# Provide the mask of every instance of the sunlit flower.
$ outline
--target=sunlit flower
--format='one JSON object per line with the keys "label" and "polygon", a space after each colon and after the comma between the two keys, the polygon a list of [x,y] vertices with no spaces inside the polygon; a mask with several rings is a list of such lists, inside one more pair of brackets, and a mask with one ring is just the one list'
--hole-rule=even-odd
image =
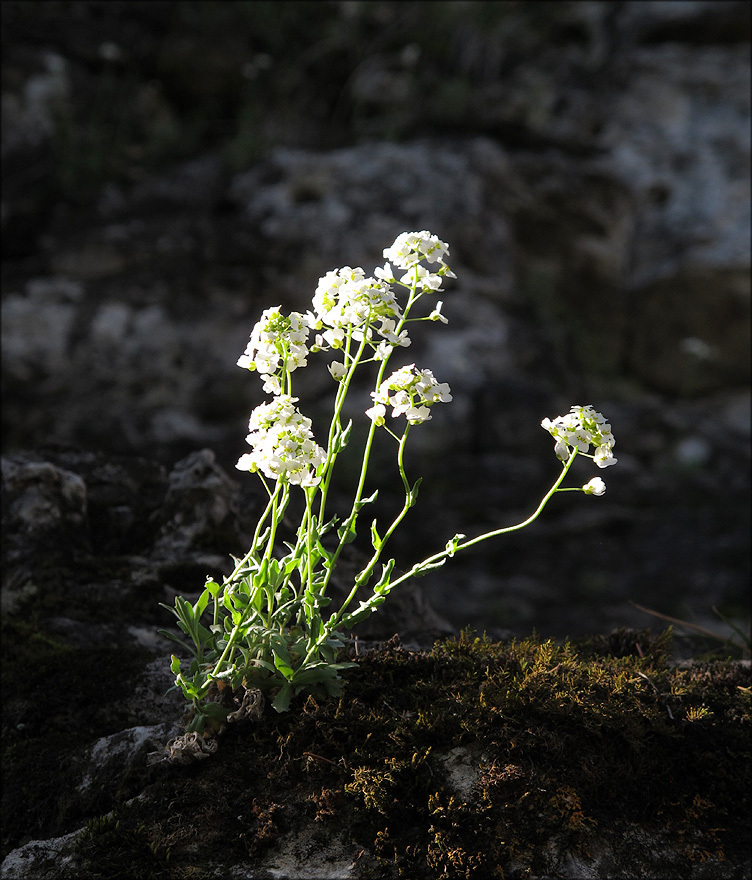
{"label": "sunlit flower", "polygon": [[268,377],[282,370],[292,372],[299,367],[306,367],[309,350],[307,342],[311,327],[310,320],[311,316],[293,312],[288,316],[282,314],[279,307],[274,307],[265,310],[253,330],[248,344],[243,355],[237,360],[237,366],[257,372]]}
{"label": "sunlit flower", "polygon": [[573,450],[587,454],[590,446],[595,447],[593,457],[596,465],[602,468],[616,463],[617,459],[613,456],[612,451],[615,441],[610,425],[602,414],[594,410],[593,406],[573,406],[568,414],[553,419],[545,418],[540,425],[553,436],[555,443],[554,451],[561,461],[568,461]]}
{"label": "sunlit flower", "polygon": [[341,381],[347,373],[347,370],[344,364],[336,361],[333,361],[328,367],[329,372],[336,381]]}
{"label": "sunlit flower", "polygon": [[391,247],[384,249],[383,256],[398,267],[404,269],[408,269],[424,259],[428,262],[444,264],[444,255],[449,253],[448,245],[426,230],[419,232],[406,232],[399,235]]}
{"label": "sunlit flower", "polygon": [[617,459],[613,455],[610,445],[601,445],[596,448],[593,456],[596,465],[601,468],[607,467],[617,463]]}
{"label": "sunlit flower", "polygon": [[385,423],[385,417],[386,409],[383,404],[378,403],[364,412],[377,426],[383,426]]}
{"label": "sunlit flower", "polygon": [[249,422],[249,434],[246,439],[253,451],[241,456],[236,465],[239,470],[260,471],[270,479],[285,479],[294,484],[305,486],[317,485],[318,479],[315,474],[315,468],[326,460],[326,453],[315,443],[311,429],[311,420],[303,416],[295,406],[297,399],[288,395],[279,395],[270,402],[260,405],[253,410]]}
{"label": "sunlit flower", "polygon": [[433,291],[438,291],[441,287],[442,279],[439,274],[431,273],[423,267],[416,264],[411,267],[400,279],[400,283],[406,286],[415,286],[424,292]]}
{"label": "sunlit flower", "polygon": [[365,329],[378,318],[401,318],[400,307],[389,285],[383,281],[367,277],[362,269],[346,267],[328,272],[320,279],[312,301],[317,321],[342,333],[332,338],[331,331],[325,332],[322,337],[336,347],[333,338],[341,345],[344,340],[344,331],[351,328],[352,338],[362,340],[366,332],[370,340],[370,329]]}
{"label": "sunlit flower", "polygon": [[375,421],[377,417],[382,420],[376,424],[383,424],[383,418],[387,406],[391,407],[393,419],[403,414],[411,424],[417,424],[431,419],[430,409],[435,403],[452,401],[452,397],[448,383],[438,383],[430,370],[416,370],[413,363],[396,371],[381,383],[371,395],[375,404],[366,414]]}
{"label": "sunlit flower", "polygon": [[604,494],[606,490],[606,486],[603,480],[599,477],[595,477],[582,487],[582,491],[587,494],[590,494],[600,496]]}
{"label": "sunlit flower", "polygon": [[447,318],[442,314],[443,301],[438,301],[434,309],[429,316],[429,320],[434,321],[439,321],[445,324],[449,323]]}

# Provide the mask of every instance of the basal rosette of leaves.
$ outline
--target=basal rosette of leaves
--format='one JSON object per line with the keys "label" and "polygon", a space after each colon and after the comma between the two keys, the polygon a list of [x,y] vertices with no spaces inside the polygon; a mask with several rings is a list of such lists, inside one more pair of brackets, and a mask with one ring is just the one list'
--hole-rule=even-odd
{"label": "basal rosette of leaves", "polygon": [[[606,490],[599,476],[580,487],[561,486],[577,455],[589,456],[600,469],[615,463],[611,425],[591,406],[574,406],[567,415],[541,421],[542,427],[551,433],[563,469],[536,509],[525,521],[468,539],[461,533],[451,538],[441,550],[395,577],[395,558],[381,561],[388,541],[417,500],[421,479],[409,480],[404,468],[404,451],[412,429],[431,420],[433,406],[453,400],[448,383],[439,381],[430,369],[411,364],[387,372],[394,351],[410,345],[408,325],[416,321],[447,323],[439,300],[428,314],[415,315],[416,303],[441,291],[445,279],[456,277],[447,264],[448,245],[426,230],[401,234],[383,253],[387,263],[368,277],[362,268],[346,267],[328,272],[319,280],[310,311],[282,314],[278,306],[264,310],[237,365],[258,374],[270,399],[251,411],[247,441],[252,450],[240,456],[236,468],[259,475],[268,497],[248,550],[221,584],[209,577],[195,604],[177,596],[172,611],[185,638],[161,631],[181,644],[185,657],[171,656],[175,683],[192,707],[191,731],[219,729],[234,709],[219,697],[228,689],[257,689],[269,697],[275,710],[285,712],[295,694],[340,693],[340,672],[353,664],[339,660],[349,631],[381,606],[395,586],[439,567],[458,551],[533,523],[556,491],[575,491],[598,496]],[[376,499],[377,492],[366,495],[370,457],[378,433],[396,443],[396,469],[404,491],[404,504],[390,523],[370,522],[371,555],[342,604],[333,610],[328,589],[342,549],[356,538],[364,509]],[[359,479],[349,511],[329,512],[328,498],[339,456],[351,440],[352,422],[342,424],[343,405],[357,370],[370,369],[374,375],[371,407],[362,414],[368,429],[362,450]],[[295,372],[309,365],[309,358],[323,352],[335,354],[327,366],[335,387],[332,415],[325,446],[318,443],[293,391]],[[278,532],[293,492],[301,492],[306,504],[293,540],[282,540]]]}

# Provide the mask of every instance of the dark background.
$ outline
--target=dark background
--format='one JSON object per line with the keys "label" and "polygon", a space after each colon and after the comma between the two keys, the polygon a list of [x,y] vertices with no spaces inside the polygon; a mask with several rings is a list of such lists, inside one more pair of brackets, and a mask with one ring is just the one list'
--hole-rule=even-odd
{"label": "dark background", "polygon": [[[345,263],[372,270],[399,231],[427,228],[449,243],[456,280],[443,295],[450,326],[429,325],[403,359],[429,367],[452,386],[455,401],[415,434],[409,473],[426,477],[420,500],[395,549],[402,565],[436,549],[458,530],[470,534],[525,518],[559,471],[541,422],[587,402],[610,417],[620,464],[602,473],[609,489],[603,498],[558,495],[534,527],[479,548],[424,581],[433,604],[453,625],[561,635],[656,624],[628,600],[725,632],[712,607],[742,623],[749,619],[749,9],[748,3],[286,2],[2,3],[3,179],[3,443],[6,454],[61,443],[110,454],[142,455],[170,468],[191,451],[209,447],[241,487],[254,478],[234,472],[251,407],[261,400],[258,381],[234,367],[256,318],[269,305],[306,310],[319,276]],[[301,407],[323,425],[331,384],[312,367],[300,381]],[[374,458],[385,515],[399,502],[389,447]]]}

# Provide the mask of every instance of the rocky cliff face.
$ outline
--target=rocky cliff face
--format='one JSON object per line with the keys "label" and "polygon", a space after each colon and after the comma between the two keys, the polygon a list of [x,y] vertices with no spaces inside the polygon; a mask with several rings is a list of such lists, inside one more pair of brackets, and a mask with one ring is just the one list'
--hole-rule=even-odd
{"label": "rocky cliff face", "polygon": [[[628,600],[720,629],[711,607],[745,619],[749,573],[749,6],[741,2],[578,4],[438,4],[427,22],[422,4],[326,4],[314,17],[296,4],[6,4],[3,27],[4,286],[2,316],[5,566],[3,619],[17,643],[41,645],[40,684],[68,645],[87,652],[89,665],[130,656],[151,706],[147,713],[109,699],[86,733],[86,749],[124,729],[130,755],[139,755],[175,723],[176,704],[161,701],[168,647],[153,636],[169,591],[193,592],[246,541],[258,503],[252,478],[234,471],[250,409],[261,400],[258,383],[234,365],[258,316],[269,305],[306,310],[320,275],[341,265],[379,266],[382,251],[401,230],[428,228],[450,243],[456,280],[443,296],[449,326],[431,325],[405,354],[451,385],[455,401],[414,437],[408,468],[425,477],[422,510],[395,551],[404,566],[453,535],[516,522],[528,513],[559,470],[539,420],[591,402],[613,423],[619,464],[608,472],[607,496],[555,503],[536,526],[446,567],[423,583],[435,612],[418,593],[407,596],[375,635],[424,639],[468,624],[491,632],[561,636],[650,623]],[[59,824],[54,801],[28,836],[58,834],[139,790],[125,770]],[[317,427],[328,417],[330,379],[312,368],[301,375],[300,400]],[[12,697],[12,738],[44,722],[38,701]],[[376,451],[384,509],[393,504],[390,455]],[[78,714],[60,708],[55,730],[64,751]],[[362,388],[353,404],[353,418],[368,404]],[[95,778],[80,755],[80,778]]]}

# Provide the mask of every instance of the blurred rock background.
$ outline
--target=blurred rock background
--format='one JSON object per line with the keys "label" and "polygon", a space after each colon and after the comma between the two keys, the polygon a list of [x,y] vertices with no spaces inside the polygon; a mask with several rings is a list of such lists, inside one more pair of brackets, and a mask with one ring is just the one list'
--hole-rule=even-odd
{"label": "blurred rock background", "polygon": [[[452,626],[560,636],[661,623],[632,607],[629,600],[725,632],[712,606],[736,622],[749,623],[750,294],[750,101],[749,4],[736,2],[4,2],[2,13],[3,444],[11,476],[53,458],[71,474],[91,454],[148,458],[178,481],[187,455],[210,448],[249,512],[259,494],[253,477],[235,472],[250,409],[262,400],[259,381],[234,365],[261,310],[272,305],[305,311],[321,274],[347,264],[371,270],[400,231],[427,228],[449,242],[456,279],[443,294],[449,326],[429,325],[402,354],[450,383],[456,400],[415,433],[408,472],[425,478],[420,501],[394,548],[404,567],[440,546],[458,530],[469,535],[525,518],[559,472],[550,439],[538,423],[587,402],[610,417],[619,465],[605,472],[605,497],[557,496],[536,525],[456,560],[422,582],[433,606]],[[312,366],[300,375],[301,407],[325,426],[332,387],[326,370]],[[382,516],[400,503],[390,446],[374,456]],[[123,499],[98,506],[115,518],[135,515]],[[242,553],[244,534],[233,523],[225,553]],[[66,497],[78,498],[75,479],[63,477]],[[353,403],[353,416],[366,407],[366,388]],[[92,515],[76,528],[103,529]]]}

